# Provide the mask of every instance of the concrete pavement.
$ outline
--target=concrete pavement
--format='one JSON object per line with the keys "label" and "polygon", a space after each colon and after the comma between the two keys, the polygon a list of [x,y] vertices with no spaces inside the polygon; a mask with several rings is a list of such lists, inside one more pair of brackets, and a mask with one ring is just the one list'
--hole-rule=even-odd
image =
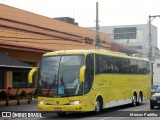
{"label": "concrete pavement", "polygon": [[[24,104],[34,103],[37,102],[37,99],[32,100],[26,99],[21,99],[19,100],[7,100],[9,101],[4,100],[0,100],[0,107],[4,107],[15,106],[19,105]],[[0,110],[1,110],[1,109],[0,108]]]}

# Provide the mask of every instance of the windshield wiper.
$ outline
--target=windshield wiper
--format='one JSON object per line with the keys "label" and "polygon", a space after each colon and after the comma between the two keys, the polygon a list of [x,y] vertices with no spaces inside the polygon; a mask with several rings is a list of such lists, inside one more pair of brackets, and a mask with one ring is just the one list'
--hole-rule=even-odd
{"label": "windshield wiper", "polygon": [[64,84],[63,73],[62,71],[62,77],[60,79],[61,83],[64,88],[64,90],[66,91],[66,95],[67,97],[69,93],[67,88],[66,87],[65,82]]}
{"label": "windshield wiper", "polygon": [[55,73],[54,79],[49,88],[47,92],[48,95],[51,89],[56,83],[57,79],[56,80],[56,75]]}

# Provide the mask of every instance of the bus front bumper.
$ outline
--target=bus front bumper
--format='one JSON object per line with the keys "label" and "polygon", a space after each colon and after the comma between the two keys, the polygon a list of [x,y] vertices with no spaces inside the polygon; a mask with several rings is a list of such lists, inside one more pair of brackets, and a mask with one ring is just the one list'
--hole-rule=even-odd
{"label": "bus front bumper", "polygon": [[48,105],[38,104],[38,107],[39,111],[43,111],[54,112],[83,112],[84,110],[83,109],[83,105],[82,104],[74,105]]}

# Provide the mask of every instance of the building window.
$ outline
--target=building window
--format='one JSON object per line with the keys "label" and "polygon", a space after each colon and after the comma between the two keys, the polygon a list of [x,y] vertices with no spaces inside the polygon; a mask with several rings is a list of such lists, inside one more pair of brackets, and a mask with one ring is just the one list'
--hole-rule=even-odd
{"label": "building window", "polygon": [[26,88],[30,87],[28,88],[33,87],[33,84],[28,84],[28,75],[29,71],[13,71],[13,88]]}
{"label": "building window", "polygon": [[3,89],[4,87],[4,71],[0,70],[0,89]]}
{"label": "building window", "polygon": [[124,28],[114,28],[114,37],[115,41],[117,39],[136,39],[136,27],[126,27]]}

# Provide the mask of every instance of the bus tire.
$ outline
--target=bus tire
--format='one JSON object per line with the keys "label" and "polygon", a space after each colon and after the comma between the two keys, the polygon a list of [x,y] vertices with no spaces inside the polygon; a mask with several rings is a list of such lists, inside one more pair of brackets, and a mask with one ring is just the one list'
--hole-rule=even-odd
{"label": "bus tire", "polygon": [[137,102],[137,97],[135,93],[134,93],[132,97],[132,105],[133,107],[136,106]]}
{"label": "bus tire", "polygon": [[101,97],[98,97],[95,104],[95,114],[99,114],[101,112],[103,104],[103,101]]}
{"label": "bus tire", "polygon": [[143,96],[141,92],[140,91],[138,98],[138,100],[137,105],[141,105],[143,101]]}

